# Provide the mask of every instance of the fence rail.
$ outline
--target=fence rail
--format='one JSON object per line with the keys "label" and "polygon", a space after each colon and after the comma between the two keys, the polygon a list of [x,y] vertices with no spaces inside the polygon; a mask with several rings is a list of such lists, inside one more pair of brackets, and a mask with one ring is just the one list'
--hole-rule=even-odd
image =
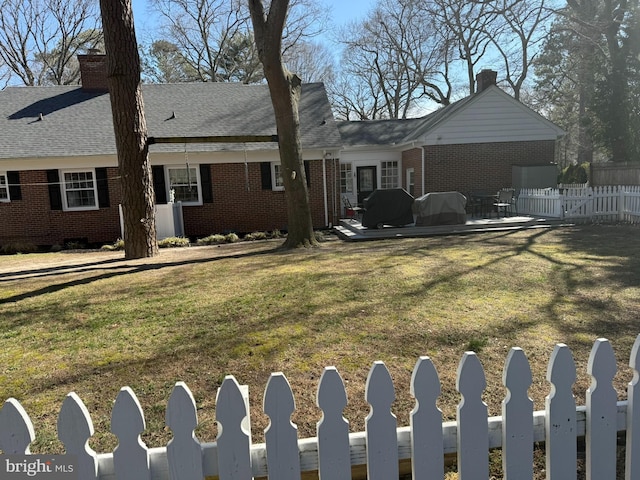
{"label": "fence rail", "polygon": [[[112,410],[111,430],[118,438],[118,445],[113,453],[97,454],[87,444],[95,431],[87,408],[75,393],[68,394],[63,403],[58,420],[58,435],[68,454],[77,455],[78,479],[157,480],[173,479],[188,480],[216,476],[223,480],[249,479],[253,477],[266,477],[279,480],[301,479],[301,472],[317,472],[321,479],[350,479],[355,466],[366,466],[366,477],[371,480],[388,480],[400,477],[399,461],[410,460],[414,479],[442,479],[444,475],[444,454],[457,451],[459,479],[489,479],[488,450],[502,447],[504,478],[533,479],[533,442],[546,441],[546,478],[569,480],[577,477],[577,436],[586,435],[586,478],[604,480],[616,478],[617,432],[626,430],[626,479],[640,479],[640,402],[639,398],[640,334],[636,339],[630,357],[633,377],[628,385],[627,400],[619,402],[612,383],[617,367],[612,347],[606,339],[599,339],[594,343],[587,367],[592,383],[586,394],[586,406],[577,407],[571,388],[576,379],[576,368],[571,351],[564,343],[555,346],[549,362],[546,378],[551,384],[544,411],[535,412],[527,392],[532,382],[531,368],[524,352],[518,348],[511,348],[505,363],[503,382],[508,392],[502,404],[502,416],[488,418],[486,405],[481,398],[486,385],[483,367],[474,352],[464,353],[458,368],[457,387],[462,399],[457,408],[457,421],[443,424],[441,411],[435,406],[441,387],[436,369],[428,357],[419,357],[413,372],[410,388],[416,402],[408,427],[398,428],[391,406],[395,398],[394,384],[384,363],[375,361],[368,375],[365,396],[371,410],[366,419],[364,432],[350,433],[342,412],[348,403],[343,380],[335,368],[327,367],[320,378],[316,401],[323,415],[317,425],[317,437],[298,440],[296,427],[290,420],[295,408],[293,393],[284,374],[275,372],[269,377],[264,396],[264,410],[270,419],[263,444],[251,445],[251,435],[242,421],[249,415],[241,387],[233,376],[226,377],[216,397],[216,419],[221,427],[215,443],[200,443],[193,433],[198,424],[195,400],[183,381],[176,384],[168,401],[165,422],[174,435],[166,447],[148,448],[139,437],[145,428],[144,414],[134,393],[128,386],[121,389]],[[0,448],[4,454],[28,454],[35,430],[30,418],[17,400],[9,398],[0,411]]]}
{"label": "fence rail", "polygon": [[640,186],[612,186],[590,187],[571,185],[565,185],[561,188],[535,189],[522,189],[518,197],[517,205],[519,213],[546,217],[599,222],[617,222],[640,223]]}

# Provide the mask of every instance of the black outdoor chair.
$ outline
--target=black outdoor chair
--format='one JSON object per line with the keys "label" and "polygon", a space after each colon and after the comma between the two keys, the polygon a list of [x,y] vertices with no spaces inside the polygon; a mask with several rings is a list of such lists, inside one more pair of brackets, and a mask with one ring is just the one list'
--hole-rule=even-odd
{"label": "black outdoor chair", "polygon": [[517,215],[517,208],[514,189],[501,189],[498,193],[497,197],[497,201],[493,204],[496,210],[499,218],[501,209],[505,217],[513,214],[515,209]]}

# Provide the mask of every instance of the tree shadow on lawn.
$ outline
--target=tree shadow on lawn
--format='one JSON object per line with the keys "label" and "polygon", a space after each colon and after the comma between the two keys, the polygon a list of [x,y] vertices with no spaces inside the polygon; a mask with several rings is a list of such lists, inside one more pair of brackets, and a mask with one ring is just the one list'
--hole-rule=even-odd
{"label": "tree shadow on lawn", "polygon": [[[124,260],[108,260],[86,264],[78,264],[72,267],[66,266],[55,267],[38,270],[43,277],[58,277],[62,275],[82,275],[96,272],[95,274],[61,283],[48,285],[41,288],[0,299],[0,304],[12,303],[46,294],[57,292],[72,287],[91,284],[98,281],[126,275],[159,270],[175,267],[211,263],[232,258],[245,258],[270,255],[276,254],[279,250],[270,248],[269,249],[202,258],[196,258],[166,262],[154,262],[150,259],[143,263],[139,262],[134,263]],[[25,271],[28,279],[35,279],[36,277],[28,275],[33,271]],[[11,280],[15,281],[16,273]]]}

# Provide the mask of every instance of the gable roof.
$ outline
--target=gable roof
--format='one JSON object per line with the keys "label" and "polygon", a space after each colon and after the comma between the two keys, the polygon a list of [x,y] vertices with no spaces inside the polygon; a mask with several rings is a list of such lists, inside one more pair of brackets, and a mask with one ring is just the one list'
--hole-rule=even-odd
{"label": "gable roof", "polygon": [[[52,87],[9,87],[0,92],[0,159],[19,158],[68,157],[116,154],[115,141],[108,93],[86,91],[76,86],[56,86]],[[144,84],[142,90],[149,136],[168,137],[259,135],[276,135],[275,118],[267,84],[249,85],[230,83],[186,83],[182,84]],[[322,83],[303,84],[299,107],[302,145],[305,149],[339,148],[342,142]],[[277,150],[277,143],[229,144],[206,143],[188,146],[192,151]],[[151,151],[184,151],[184,144],[151,145]]]}
{"label": "gable roof", "polygon": [[[493,84],[478,94],[471,95],[420,118],[413,119],[359,121],[350,121],[338,122],[338,127],[342,136],[345,147],[380,146],[405,146],[413,144],[444,143],[472,143],[484,141],[516,141],[531,137],[530,139],[554,139],[564,134],[563,130],[514,98]],[[474,124],[478,130],[496,128],[496,118],[507,123],[507,127],[515,125],[522,125],[520,132],[508,132],[507,135],[515,134],[509,139],[497,140],[491,132],[485,137],[474,135]],[[445,131],[449,136],[458,134],[456,138],[443,140],[443,135],[438,134]],[[532,126],[538,127],[534,133]],[[460,120],[460,125],[453,125]]]}

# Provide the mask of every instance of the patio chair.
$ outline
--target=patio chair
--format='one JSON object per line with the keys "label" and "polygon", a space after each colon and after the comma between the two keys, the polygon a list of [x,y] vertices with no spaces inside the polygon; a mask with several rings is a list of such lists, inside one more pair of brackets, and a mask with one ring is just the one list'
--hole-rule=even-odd
{"label": "patio chair", "polygon": [[343,199],[343,203],[345,207],[346,214],[349,220],[352,222],[356,221],[361,213],[364,209],[361,207],[352,205],[348,197],[344,196]]}
{"label": "patio chair", "polygon": [[493,204],[496,210],[499,218],[501,209],[502,209],[504,216],[512,215],[515,209],[517,215],[517,209],[514,189],[501,189],[498,193],[497,197],[497,201]]}

